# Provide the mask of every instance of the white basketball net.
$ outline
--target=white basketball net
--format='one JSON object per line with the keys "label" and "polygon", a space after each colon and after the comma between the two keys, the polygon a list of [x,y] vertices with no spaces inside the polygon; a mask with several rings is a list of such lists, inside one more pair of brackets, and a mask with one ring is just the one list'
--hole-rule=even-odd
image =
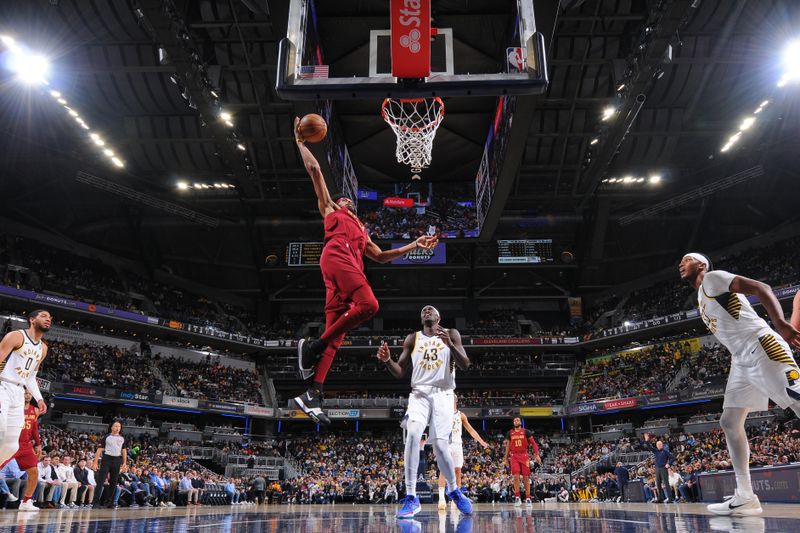
{"label": "white basketball net", "polygon": [[382,108],[382,117],[391,127],[397,138],[396,156],[399,163],[410,165],[412,171],[418,173],[430,164],[432,147],[436,132],[444,117],[444,104],[440,98],[436,97],[431,99],[398,99],[388,98],[383,101]]}

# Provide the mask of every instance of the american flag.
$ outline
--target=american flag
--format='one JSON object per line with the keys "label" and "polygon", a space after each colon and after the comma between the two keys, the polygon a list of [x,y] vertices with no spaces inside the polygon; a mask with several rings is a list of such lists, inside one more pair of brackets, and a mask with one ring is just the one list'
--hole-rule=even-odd
{"label": "american flag", "polygon": [[307,66],[301,66],[299,77],[301,79],[313,79],[317,78],[322,79],[327,79],[329,75],[329,65],[309,65]]}

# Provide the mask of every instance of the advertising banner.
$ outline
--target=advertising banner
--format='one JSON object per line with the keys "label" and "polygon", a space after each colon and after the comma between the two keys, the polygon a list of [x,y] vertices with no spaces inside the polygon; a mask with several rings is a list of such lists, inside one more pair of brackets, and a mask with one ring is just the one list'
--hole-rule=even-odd
{"label": "advertising banner", "polygon": [[51,295],[38,293],[4,285],[0,285],[0,294],[4,294],[33,301],[55,306],[82,310],[98,314],[111,316],[139,322],[148,322],[148,317],[139,314],[121,310],[114,309],[99,305],[91,304]]}
{"label": "advertising banner", "polygon": [[203,400],[198,401],[199,409],[206,409],[212,411],[227,413],[243,413],[244,409],[244,406],[240,404],[235,404]]}
{"label": "advertising banner", "polygon": [[332,419],[359,418],[359,409],[327,409],[327,415]]}
{"label": "advertising banner", "polygon": [[673,403],[680,401],[680,395],[677,393],[662,393],[664,394],[653,395],[642,398],[642,402],[646,405],[655,405]]}
{"label": "advertising banner", "polygon": [[269,418],[274,417],[275,413],[274,408],[261,406],[260,405],[246,404],[244,407],[244,414],[251,416],[265,418]]}
{"label": "advertising banner", "polygon": [[484,409],[485,416],[490,417],[513,417],[518,415],[518,408],[514,407],[494,407]]}
{"label": "advertising banner", "polygon": [[[66,394],[71,394],[98,397],[104,397],[106,394],[106,389],[102,387],[97,387],[89,385],[70,385],[68,384],[63,386],[63,392]],[[108,389],[109,391],[113,391],[113,389]]]}
{"label": "advertising banner", "polygon": [[596,403],[581,403],[583,404],[572,405],[567,408],[567,414],[579,414],[590,413],[595,412],[603,409],[600,405]]}
{"label": "advertising banner", "polygon": [[[390,262],[393,264],[400,265],[421,265],[446,264],[446,244],[440,243],[431,250],[426,250],[422,248],[418,248]],[[392,249],[401,248],[408,243],[392,243]]]}
{"label": "advertising banner", "polygon": [[281,418],[298,419],[302,419],[311,420],[302,410],[296,409],[281,409]]}
{"label": "advertising banner", "polygon": [[390,408],[390,418],[397,419],[403,418],[405,414],[406,410],[406,408],[401,406],[394,406]]}
{"label": "advertising banner", "polygon": [[[795,503],[800,502],[800,465],[795,465],[755,468],[751,468],[750,472],[752,489],[762,502],[776,502]],[[734,472],[729,471],[699,474],[698,478],[701,490],[702,500],[706,502],[718,502],[723,500],[725,496],[733,494],[736,484]]]}
{"label": "advertising banner", "polygon": [[164,394],[162,400],[162,404],[166,406],[180,407],[193,408],[198,408],[198,399],[178,397]]}
{"label": "advertising banner", "polygon": [[419,0],[411,2],[407,0],[391,0],[390,5],[391,51],[392,76],[400,78],[424,78],[429,76],[431,71],[431,0]]}
{"label": "advertising banner", "polygon": [[36,379],[39,387],[40,391],[49,392],[51,388],[51,381],[47,380],[37,377]]}
{"label": "advertising banner", "polygon": [[547,406],[545,407],[520,407],[519,412],[520,416],[525,417],[547,417],[552,416],[553,410],[551,406]]}
{"label": "advertising banner", "polygon": [[638,398],[624,398],[622,399],[612,400],[603,402],[605,410],[609,410],[629,408],[636,407],[638,404]]}
{"label": "advertising banner", "polygon": [[124,391],[118,390],[116,397],[120,399],[127,400],[148,402],[152,402],[153,400],[152,394],[144,392],[128,391]]}
{"label": "advertising banner", "polygon": [[386,207],[391,207],[412,208],[414,205],[414,199],[410,198],[388,197],[383,199],[383,205]]}
{"label": "advertising banner", "polygon": [[470,337],[470,343],[474,345],[526,345],[541,344],[540,339],[526,338],[494,338]]}

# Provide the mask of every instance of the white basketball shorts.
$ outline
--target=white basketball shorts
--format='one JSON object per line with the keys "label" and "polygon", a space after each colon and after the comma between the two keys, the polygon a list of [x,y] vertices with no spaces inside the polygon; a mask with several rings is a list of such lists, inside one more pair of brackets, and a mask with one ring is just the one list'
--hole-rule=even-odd
{"label": "white basketball shorts", "polygon": [[453,390],[429,386],[414,388],[409,396],[407,411],[402,425],[405,427],[405,421],[417,421],[429,426],[429,439],[437,438],[445,439],[449,442],[452,430],[453,408],[454,401]]}

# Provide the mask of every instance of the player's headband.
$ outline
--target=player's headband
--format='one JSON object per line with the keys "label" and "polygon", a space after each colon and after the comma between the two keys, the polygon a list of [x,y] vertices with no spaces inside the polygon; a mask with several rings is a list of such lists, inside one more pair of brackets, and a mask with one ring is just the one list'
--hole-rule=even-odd
{"label": "player's headband", "polygon": [[689,257],[695,260],[704,264],[707,270],[711,269],[710,268],[710,263],[707,257],[701,254],[697,253],[688,253],[683,256],[685,257]]}
{"label": "player's headband", "polygon": [[430,307],[436,314],[440,319],[441,317],[441,315],[437,308],[431,305],[427,306],[424,307]]}

